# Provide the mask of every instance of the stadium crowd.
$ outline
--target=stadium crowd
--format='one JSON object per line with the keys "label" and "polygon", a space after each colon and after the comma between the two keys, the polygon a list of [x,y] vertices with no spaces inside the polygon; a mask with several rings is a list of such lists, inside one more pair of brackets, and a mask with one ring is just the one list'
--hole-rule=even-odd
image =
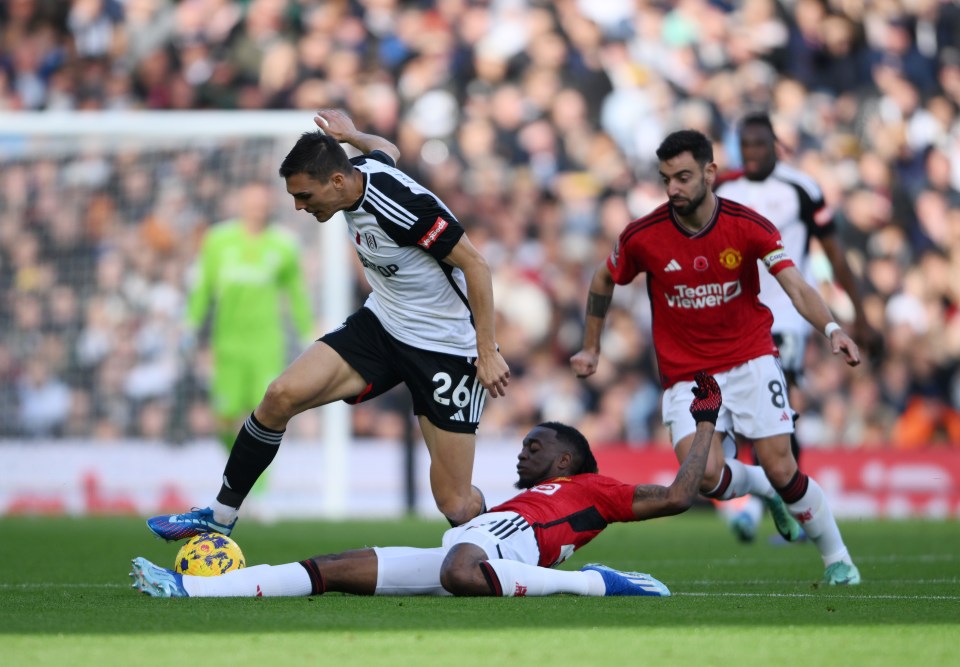
{"label": "stadium crowd", "polygon": [[[587,282],[625,224],[664,201],[654,149],[669,131],[696,128],[714,139],[721,170],[739,167],[736,122],[748,110],[770,111],[785,159],[815,177],[836,213],[840,235],[864,292],[869,320],[885,337],[885,349],[851,372],[831,356],[821,335],[809,339],[805,385],[792,396],[801,441],[808,446],[915,448],[960,443],[960,7],[956,0],[678,0],[419,0],[245,0],[9,0],[0,6],[0,110],[291,109],[344,108],[362,129],[389,137],[402,149],[401,166],[451,205],[494,270],[500,346],[514,374],[507,400],[488,400],[479,435],[520,434],[542,420],[574,423],[594,443],[668,446],[659,420],[659,388],[649,335],[649,312],[643,287],[620,290],[608,317],[601,370],[586,382],[574,378],[567,361],[580,344]],[[0,437],[156,438],[182,441],[214,432],[205,396],[204,360],[185,364],[180,346],[183,301],[199,239],[206,227],[230,214],[230,190],[255,172],[280,184],[271,152],[240,161],[221,151],[158,151],[147,160],[132,150],[56,160],[0,152]],[[389,394],[352,413],[358,436],[399,437],[409,408],[400,394]],[[820,257],[817,286],[841,320],[850,316],[850,306]],[[320,417],[304,414],[290,428],[303,437],[316,436]],[[305,254],[308,277],[317,284],[316,259]],[[293,218],[293,227],[315,228],[308,219]],[[247,157],[259,154],[254,142],[241,148]]]}

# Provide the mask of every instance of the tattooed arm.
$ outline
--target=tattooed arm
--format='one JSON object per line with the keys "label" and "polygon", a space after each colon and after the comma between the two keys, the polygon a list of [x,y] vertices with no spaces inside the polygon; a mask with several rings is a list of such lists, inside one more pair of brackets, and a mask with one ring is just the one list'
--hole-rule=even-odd
{"label": "tattooed arm", "polygon": [[682,513],[691,507],[699,492],[699,487],[704,474],[715,426],[708,422],[697,423],[697,429],[691,449],[679,470],[673,483],[667,487],[656,485],[637,485],[634,492],[633,503],[633,510],[636,521]]}
{"label": "tattooed arm", "polygon": [[591,282],[587,300],[585,328],[582,349],[571,358],[570,362],[573,370],[577,377],[584,378],[589,376],[596,372],[600,353],[600,340],[607,312],[611,303],[615,284],[605,262],[597,269]]}
{"label": "tattooed arm", "polygon": [[722,400],[720,389],[715,379],[702,371],[696,375],[696,385],[692,390],[695,397],[690,408],[691,413],[696,421],[696,431],[690,451],[670,486],[650,485],[636,485],[632,507],[636,520],[679,514],[687,510],[696,499],[704,473]]}

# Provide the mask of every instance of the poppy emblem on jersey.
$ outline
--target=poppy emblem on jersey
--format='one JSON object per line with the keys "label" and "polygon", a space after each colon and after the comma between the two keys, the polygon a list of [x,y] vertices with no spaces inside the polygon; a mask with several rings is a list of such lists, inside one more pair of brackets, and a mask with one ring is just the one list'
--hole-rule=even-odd
{"label": "poppy emblem on jersey", "polygon": [[364,238],[369,249],[372,250],[377,250],[377,242],[375,236],[369,232],[364,232]]}
{"label": "poppy emblem on jersey", "polygon": [[361,242],[361,239],[359,231],[358,233],[357,231],[355,241],[358,246]]}
{"label": "poppy emblem on jersey", "polygon": [[441,217],[438,217],[429,231],[419,240],[418,245],[425,249],[429,249],[442,232],[447,228],[449,223]]}
{"label": "poppy emblem on jersey", "polygon": [[737,250],[732,248],[728,248],[720,253],[719,260],[722,266],[727,269],[732,270],[738,268],[742,261],[742,254]]}
{"label": "poppy emblem on jersey", "polygon": [[708,269],[709,265],[708,260],[704,256],[699,256],[694,259],[693,266],[695,270],[700,271],[704,271]]}

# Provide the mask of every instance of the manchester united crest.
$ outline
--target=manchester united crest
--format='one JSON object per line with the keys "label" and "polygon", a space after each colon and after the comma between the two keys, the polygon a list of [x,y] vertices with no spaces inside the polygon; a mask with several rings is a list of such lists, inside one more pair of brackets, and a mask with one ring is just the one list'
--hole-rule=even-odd
{"label": "manchester united crest", "polygon": [[719,260],[721,265],[725,268],[731,270],[738,268],[742,261],[742,254],[737,250],[732,248],[728,248],[720,253]]}

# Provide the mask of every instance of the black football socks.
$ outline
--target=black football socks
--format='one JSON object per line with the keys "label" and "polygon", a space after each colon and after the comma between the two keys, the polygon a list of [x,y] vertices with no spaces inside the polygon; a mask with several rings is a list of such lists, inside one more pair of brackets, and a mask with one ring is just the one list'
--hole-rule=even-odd
{"label": "black football socks", "polygon": [[284,431],[278,431],[262,426],[252,413],[241,428],[237,436],[225,467],[221,489],[217,496],[217,500],[227,506],[239,508],[256,481],[272,462],[278,450]]}

